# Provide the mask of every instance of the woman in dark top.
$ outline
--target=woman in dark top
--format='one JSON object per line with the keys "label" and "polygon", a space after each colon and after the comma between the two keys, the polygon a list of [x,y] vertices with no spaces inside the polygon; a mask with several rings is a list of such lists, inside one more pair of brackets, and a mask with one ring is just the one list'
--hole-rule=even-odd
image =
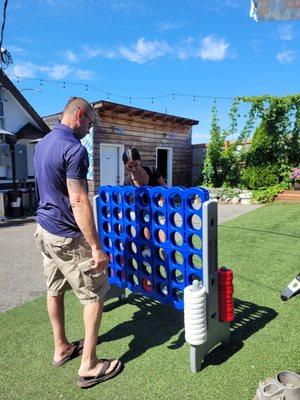
{"label": "woman in dark top", "polygon": [[155,168],[150,169],[149,167],[141,165],[141,158],[139,153],[136,148],[132,148],[127,150],[123,153],[122,159],[126,168],[131,174],[130,178],[130,182],[126,182],[125,184],[130,184],[136,186],[142,186],[146,185],[153,186],[166,186],[165,182],[159,171]]}

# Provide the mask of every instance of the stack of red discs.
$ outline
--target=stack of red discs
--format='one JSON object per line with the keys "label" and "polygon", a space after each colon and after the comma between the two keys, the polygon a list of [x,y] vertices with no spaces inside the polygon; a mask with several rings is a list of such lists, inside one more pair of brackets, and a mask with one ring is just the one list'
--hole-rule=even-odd
{"label": "stack of red discs", "polygon": [[223,322],[229,322],[233,321],[234,317],[233,290],[234,292],[233,285],[233,271],[224,267],[218,269],[218,302],[219,316],[219,320]]}

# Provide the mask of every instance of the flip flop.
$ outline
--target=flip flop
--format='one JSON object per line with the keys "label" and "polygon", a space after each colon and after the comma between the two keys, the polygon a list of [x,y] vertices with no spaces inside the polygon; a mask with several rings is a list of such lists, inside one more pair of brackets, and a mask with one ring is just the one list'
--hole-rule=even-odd
{"label": "flip flop", "polygon": [[83,351],[84,341],[84,339],[82,339],[78,341],[71,343],[76,346],[77,346],[77,350],[79,355],[82,355]]}
{"label": "flip flop", "polygon": [[77,383],[79,387],[84,388],[88,388],[102,382],[111,378],[117,375],[120,371],[122,367],[122,362],[119,360],[115,367],[110,373],[106,374],[105,373],[115,359],[109,359],[111,360],[104,359],[103,361],[103,365],[98,375],[94,376],[85,377],[79,376],[78,377]]}
{"label": "flip flop", "polygon": [[52,363],[53,366],[57,367],[61,366],[66,362],[72,359],[81,354],[82,354],[83,348],[83,344],[84,344],[83,340],[81,340],[72,343],[72,347],[69,353],[64,356],[61,360],[57,362],[53,360]]}

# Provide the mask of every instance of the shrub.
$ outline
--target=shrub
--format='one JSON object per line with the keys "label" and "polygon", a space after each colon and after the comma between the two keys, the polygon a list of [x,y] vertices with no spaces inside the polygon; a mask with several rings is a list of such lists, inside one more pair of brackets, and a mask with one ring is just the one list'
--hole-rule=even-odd
{"label": "shrub", "polygon": [[272,202],[279,192],[280,193],[284,188],[285,190],[285,186],[280,184],[271,187],[255,190],[252,191],[252,200],[255,202],[259,203],[263,203]]}
{"label": "shrub", "polygon": [[236,146],[231,144],[228,148],[223,151],[224,174],[224,183],[229,186],[231,187],[235,187],[239,185],[241,176],[241,168],[239,160],[239,155],[237,151],[236,150]]}
{"label": "shrub", "polygon": [[244,185],[248,188],[252,190],[273,186],[279,183],[278,168],[276,165],[268,165],[266,166],[259,166],[253,167],[255,166],[245,168],[242,178]]}

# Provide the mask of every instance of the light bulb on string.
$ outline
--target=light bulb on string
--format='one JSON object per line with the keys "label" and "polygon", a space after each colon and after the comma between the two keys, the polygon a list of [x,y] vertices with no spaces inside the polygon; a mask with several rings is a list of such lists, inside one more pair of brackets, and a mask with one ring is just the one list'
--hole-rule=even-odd
{"label": "light bulb on string", "polygon": [[[153,105],[156,99],[160,99],[162,97],[168,98],[175,102],[176,96],[180,97],[185,97],[192,98],[194,103],[200,98],[212,99],[215,104],[218,99],[224,99],[228,100],[233,98],[227,97],[220,97],[206,96],[187,94],[177,94],[173,92],[169,92],[161,96],[145,97],[144,99],[149,101],[150,100]],[[56,83],[62,84],[63,90],[67,90],[67,85],[73,86],[74,85],[79,85],[85,88],[85,92],[88,93],[90,89],[88,84],[76,83],[71,82],[67,81],[59,82],[52,80],[45,80],[45,81],[41,78],[33,79],[40,82],[39,88],[40,92],[43,88],[44,82]],[[127,96],[129,97],[120,96],[117,94],[113,94],[113,96],[121,97],[126,98],[130,105],[137,98]],[[93,89],[101,91],[105,95],[107,96],[107,100],[110,101],[111,93],[102,90],[97,88],[91,87]],[[20,76],[13,76],[16,80],[18,85],[20,83]],[[30,79],[32,78],[27,78]]]}

